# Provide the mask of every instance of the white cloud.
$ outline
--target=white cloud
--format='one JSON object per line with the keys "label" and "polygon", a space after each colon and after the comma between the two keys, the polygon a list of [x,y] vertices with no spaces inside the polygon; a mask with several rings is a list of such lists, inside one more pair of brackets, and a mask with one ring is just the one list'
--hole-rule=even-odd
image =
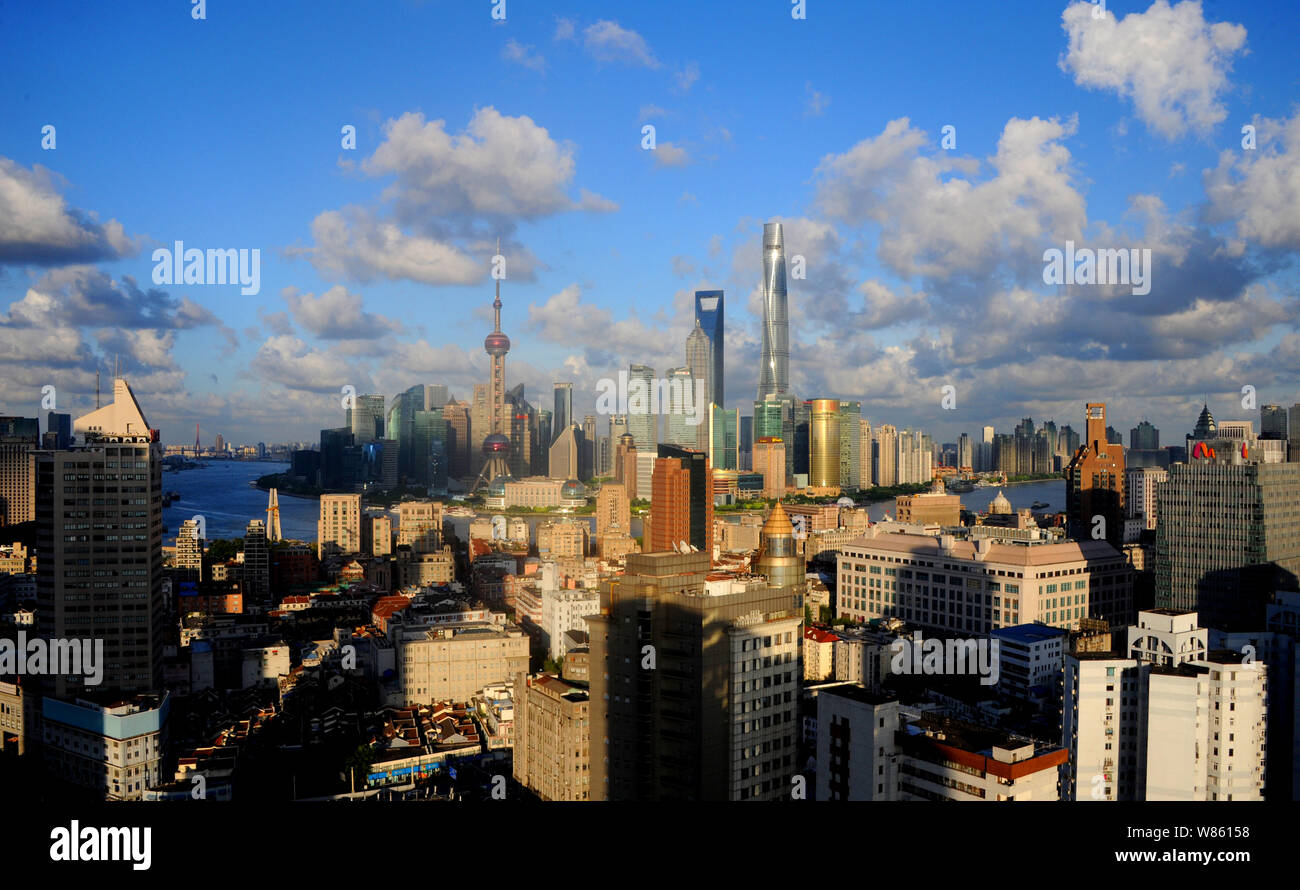
{"label": "white cloud", "polygon": [[506,42],[501,54],[503,59],[533,70],[539,73],[545,73],[547,65],[544,57],[539,53],[535,52],[533,46],[522,44],[512,38]]}
{"label": "white cloud", "polygon": [[634,31],[623,28],[615,21],[601,20],[583,30],[584,48],[599,63],[618,64],[658,69],[661,65],[642,36]]}
{"label": "white cloud", "polygon": [[656,167],[681,167],[689,165],[692,161],[688,151],[675,143],[665,141],[657,143],[655,150],[651,153],[654,157]]}
{"label": "white cloud", "polygon": [[1209,203],[1207,214],[1212,222],[1232,221],[1239,239],[1248,240],[1267,248],[1300,249],[1300,111],[1288,120],[1255,119],[1257,148],[1238,152],[1224,150],[1216,167],[1203,172],[1204,187]]}
{"label": "white cloud", "polygon": [[826,156],[817,167],[817,205],[829,218],[852,224],[873,223],[880,227],[878,255],[893,270],[904,276],[920,275],[944,279],[959,275],[986,277],[1006,268],[1024,275],[1041,274],[1041,253],[1043,241],[1062,242],[1068,237],[1077,238],[1086,222],[1085,202],[1071,179],[1071,154],[1062,141],[1075,132],[1075,121],[1011,118],[1003,129],[995,155],[989,159],[992,175],[979,179],[980,164],[972,159],[951,157],[946,153],[922,154],[927,136],[903,118],[891,121],[879,136],[863,140],[843,154]]}
{"label": "white cloud", "polygon": [[39,164],[28,170],[9,158],[0,157],[0,265],[13,264],[55,265],[115,259],[136,254],[140,243],[126,236],[121,224],[114,219],[100,225],[91,214],[70,208],[56,189],[56,176]]}
{"label": "white cloud", "polygon": [[299,325],[317,337],[330,340],[359,340],[374,339],[402,329],[399,322],[363,310],[362,296],[347,291],[342,285],[336,285],[318,296],[310,293],[302,293],[293,287],[284,288],[282,296]]}
{"label": "white cloud", "polygon": [[1089,88],[1111,90],[1133,102],[1138,116],[1152,129],[1169,140],[1182,136],[1188,129],[1204,135],[1227,116],[1220,97],[1229,89],[1228,76],[1234,57],[1245,49],[1246,29],[1240,25],[1223,22],[1212,24],[1205,20],[1200,2],[1185,0],[1171,7],[1166,0],[1156,0],[1146,12],[1129,14],[1121,20],[1110,14],[1095,20],[1093,4],[1078,0],[1066,8],[1061,19],[1068,38],[1068,48],[1060,61],[1061,69],[1073,75],[1076,84]]}
{"label": "white cloud", "polygon": [[365,283],[380,278],[392,280],[404,279],[434,285],[472,284],[483,279],[488,271],[487,265],[477,261],[455,245],[428,236],[407,233],[394,223],[376,219],[363,208],[352,207],[339,211],[325,211],[314,219],[311,226],[315,247],[290,250],[289,255],[306,255],[320,273]]}

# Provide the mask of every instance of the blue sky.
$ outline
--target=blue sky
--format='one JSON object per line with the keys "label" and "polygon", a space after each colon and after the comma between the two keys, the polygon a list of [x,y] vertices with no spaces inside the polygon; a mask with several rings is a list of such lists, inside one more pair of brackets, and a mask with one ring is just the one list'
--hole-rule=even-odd
{"label": "blue sky", "polygon": [[[234,442],[308,439],[340,421],[339,387],[391,395],[417,382],[447,382],[461,399],[485,376],[492,244],[499,235],[508,261],[503,326],[514,342],[506,373],[544,408],[554,379],[574,380],[577,411],[591,411],[596,381],[635,361],[663,369],[681,364],[695,288],[727,291],[727,403],[747,413],[757,380],[759,239],[763,220],[784,219],[788,253],[807,257],[808,279],[790,282],[792,382],[800,396],[860,399],[871,422],[923,427],[945,442],[990,421],[1004,429],[1025,415],[1081,426],[1084,401],[1104,399],[1122,430],[1149,417],[1171,443],[1192,425],[1203,392],[1219,417],[1258,418],[1240,405],[1242,386],[1255,386],[1259,404],[1300,402],[1295,260],[1300,241],[1300,131],[1293,38],[1300,16],[1290,2],[1112,2],[1101,20],[1087,3],[842,3],[808,0],[801,21],[786,0],[707,4],[506,2],[504,22],[492,19],[493,2],[209,3],[199,22],[183,0],[97,8],[58,2],[0,7],[0,328],[0,411],[36,414],[42,385],[56,385],[62,410],[85,410],[97,367],[110,371],[117,356],[164,441],[188,441],[195,423]],[[1043,285],[1041,254],[1069,239],[1096,246],[1152,249],[1152,291]],[[154,285],[152,251],[180,239],[196,247],[260,249],[261,292],[250,296],[229,285]],[[940,387],[957,386],[958,410],[940,409]],[[1257,149],[1242,149],[1242,125],[1257,126]],[[356,126],[356,150],[342,149],[340,127]],[[943,126],[956,127],[956,149],[940,147]],[[656,150],[641,149],[644,125],[655,126]],[[56,126],[56,148],[41,149],[44,125]]]}

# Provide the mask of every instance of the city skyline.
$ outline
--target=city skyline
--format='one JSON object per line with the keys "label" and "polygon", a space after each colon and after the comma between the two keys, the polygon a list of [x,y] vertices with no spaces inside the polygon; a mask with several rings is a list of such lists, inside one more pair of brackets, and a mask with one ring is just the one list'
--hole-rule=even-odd
{"label": "city skyline", "polygon": [[[677,367],[699,289],[727,293],[726,408],[749,412],[761,355],[761,228],[782,223],[789,276],[791,390],[801,397],[861,400],[863,418],[931,431],[937,442],[1029,415],[1079,427],[1082,405],[1099,398],[1124,429],[1144,419],[1178,437],[1207,397],[1217,417],[1258,420],[1258,410],[1235,410],[1247,385],[1262,404],[1300,401],[1300,337],[1295,324],[1295,182],[1300,125],[1289,94],[1284,30],[1272,25],[1283,5],[1138,2],[1092,18],[1093,5],[1008,3],[998,16],[969,15],[958,29],[928,28],[923,10],[815,8],[803,21],[735,6],[695,12],[684,29],[635,4],[612,12],[583,2],[554,14],[513,7],[504,22],[484,11],[401,4],[402,28],[389,17],[324,6],[317,26],[258,70],[224,72],[222,49],[230,40],[255,48],[297,21],[289,10],[243,10],[203,20],[128,7],[119,23],[159,50],[159,62],[222,72],[179,87],[124,69],[118,92],[70,104],[57,81],[0,97],[10,127],[0,137],[0,207],[10,222],[0,233],[1,412],[36,416],[45,386],[55,386],[61,413],[91,409],[95,376],[117,358],[169,444],[186,442],[195,423],[235,441],[309,441],[336,421],[340,387],[391,397],[418,382],[443,382],[462,400],[489,372],[480,341],[498,235],[513,307],[511,377],[541,409],[555,380],[574,382],[574,417],[590,413],[596,380],[633,365]],[[1071,248],[1151,250],[1150,293],[1138,297],[1122,286],[1044,285],[1043,251]],[[177,246],[260,253],[256,295],[237,284],[169,284]],[[738,55],[754,41],[781,45],[788,76],[755,93]],[[67,32],[71,77],[105,59],[102,45]],[[40,41],[18,39],[2,70],[13,77],[39,66]],[[886,99],[871,85],[923,56],[933,61]],[[889,35],[864,58],[832,37],[848,31]],[[414,50],[422,35],[448,30],[460,35],[436,60]],[[328,63],[335,33],[354,34],[345,75]],[[986,50],[1008,26],[1026,51],[1009,58]],[[368,66],[385,73],[384,55],[412,59],[402,78],[354,74]],[[1127,49],[1152,33],[1173,35],[1139,63]],[[246,127],[207,113],[234,98],[245,108]],[[306,100],[291,111],[269,98],[292,85]],[[35,12],[10,14],[17,36],[39,26]],[[942,386],[956,387],[956,410],[941,410]],[[719,45],[706,38],[725,26],[739,38]],[[155,159],[142,170],[136,145]]]}

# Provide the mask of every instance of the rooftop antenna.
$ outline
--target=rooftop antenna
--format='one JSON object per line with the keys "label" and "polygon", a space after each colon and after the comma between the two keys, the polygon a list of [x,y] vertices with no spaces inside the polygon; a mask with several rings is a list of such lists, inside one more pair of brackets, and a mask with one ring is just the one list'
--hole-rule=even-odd
{"label": "rooftop antenna", "polygon": [[101,406],[100,389],[100,372],[97,367],[96,376],[95,403],[97,411]]}

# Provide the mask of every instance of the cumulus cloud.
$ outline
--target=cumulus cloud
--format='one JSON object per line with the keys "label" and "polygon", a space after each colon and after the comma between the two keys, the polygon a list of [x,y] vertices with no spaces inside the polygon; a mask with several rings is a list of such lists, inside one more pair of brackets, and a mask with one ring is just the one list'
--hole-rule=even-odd
{"label": "cumulus cloud", "polygon": [[140,242],[127,236],[121,224],[114,219],[100,225],[94,214],[69,207],[56,188],[56,176],[46,168],[36,164],[29,170],[8,158],[0,157],[0,265],[30,264],[48,266],[109,260],[133,255],[139,250]]}
{"label": "cumulus cloud", "polygon": [[294,287],[285,288],[282,295],[299,325],[318,338],[329,340],[371,340],[402,329],[399,322],[365,311],[361,296],[347,291],[342,285],[336,285],[323,293],[318,297],[310,293],[301,293]]}
{"label": "cumulus cloud", "polygon": [[379,278],[393,280],[405,279],[433,285],[471,284],[483,279],[489,270],[487,264],[476,261],[458,246],[427,235],[409,233],[393,222],[378,219],[364,208],[350,207],[340,211],[324,211],[313,220],[311,230],[315,245],[309,249],[295,248],[288,251],[288,255],[306,255],[320,273],[366,283]]}
{"label": "cumulus cloud", "polygon": [[575,170],[574,146],[554,139],[528,116],[510,117],[488,107],[477,110],[464,132],[451,133],[443,120],[426,121],[423,115],[409,112],[385,124],[383,143],[358,167],[365,176],[390,179],[375,207],[353,205],[319,214],[312,222],[313,246],[288,248],[286,255],[308,257],[320,272],[360,282],[405,279],[433,285],[471,284],[486,279],[495,250],[494,238],[504,236],[510,277],[530,280],[537,258],[510,238],[519,222],[571,211],[606,213],[618,209],[614,201],[581,187],[573,198],[569,194]]}
{"label": "cumulus cloud", "polygon": [[1208,201],[1207,218],[1212,223],[1230,222],[1239,241],[1235,248],[1243,251],[1246,240],[1267,248],[1300,250],[1300,111],[1287,120],[1279,121],[1259,117],[1254,121],[1256,149],[1222,152],[1216,167],[1203,171],[1203,183]]}
{"label": "cumulus cloud", "polygon": [[1002,270],[1022,276],[1040,274],[1042,244],[1078,237],[1086,221],[1085,201],[1073,182],[1070,153],[1063,141],[1075,132],[1075,121],[1011,118],[1004,127],[995,154],[988,160],[989,174],[981,178],[981,164],[973,159],[921,151],[930,144],[926,135],[903,118],[890,121],[880,135],[865,139],[842,154],[826,156],[817,167],[816,206],[832,220],[858,225],[870,222],[879,228],[878,255],[895,273],[946,279],[961,275],[987,278]]}
{"label": "cumulus cloud", "polygon": [[1109,90],[1133,102],[1138,118],[1166,139],[1176,139],[1189,130],[1204,135],[1227,116],[1221,98],[1229,88],[1228,76],[1235,56],[1244,51],[1247,35],[1244,26],[1224,22],[1211,24],[1204,17],[1199,0],[1184,0],[1171,7],[1167,0],[1156,0],[1146,12],[1134,12],[1120,20],[1110,13],[1099,19],[1092,17],[1096,6],[1083,0],[1075,0],[1063,12],[1062,25],[1068,36],[1068,47],[1060,61],[1060,68],[1073,76],[1075,83],[1086,88]]}

